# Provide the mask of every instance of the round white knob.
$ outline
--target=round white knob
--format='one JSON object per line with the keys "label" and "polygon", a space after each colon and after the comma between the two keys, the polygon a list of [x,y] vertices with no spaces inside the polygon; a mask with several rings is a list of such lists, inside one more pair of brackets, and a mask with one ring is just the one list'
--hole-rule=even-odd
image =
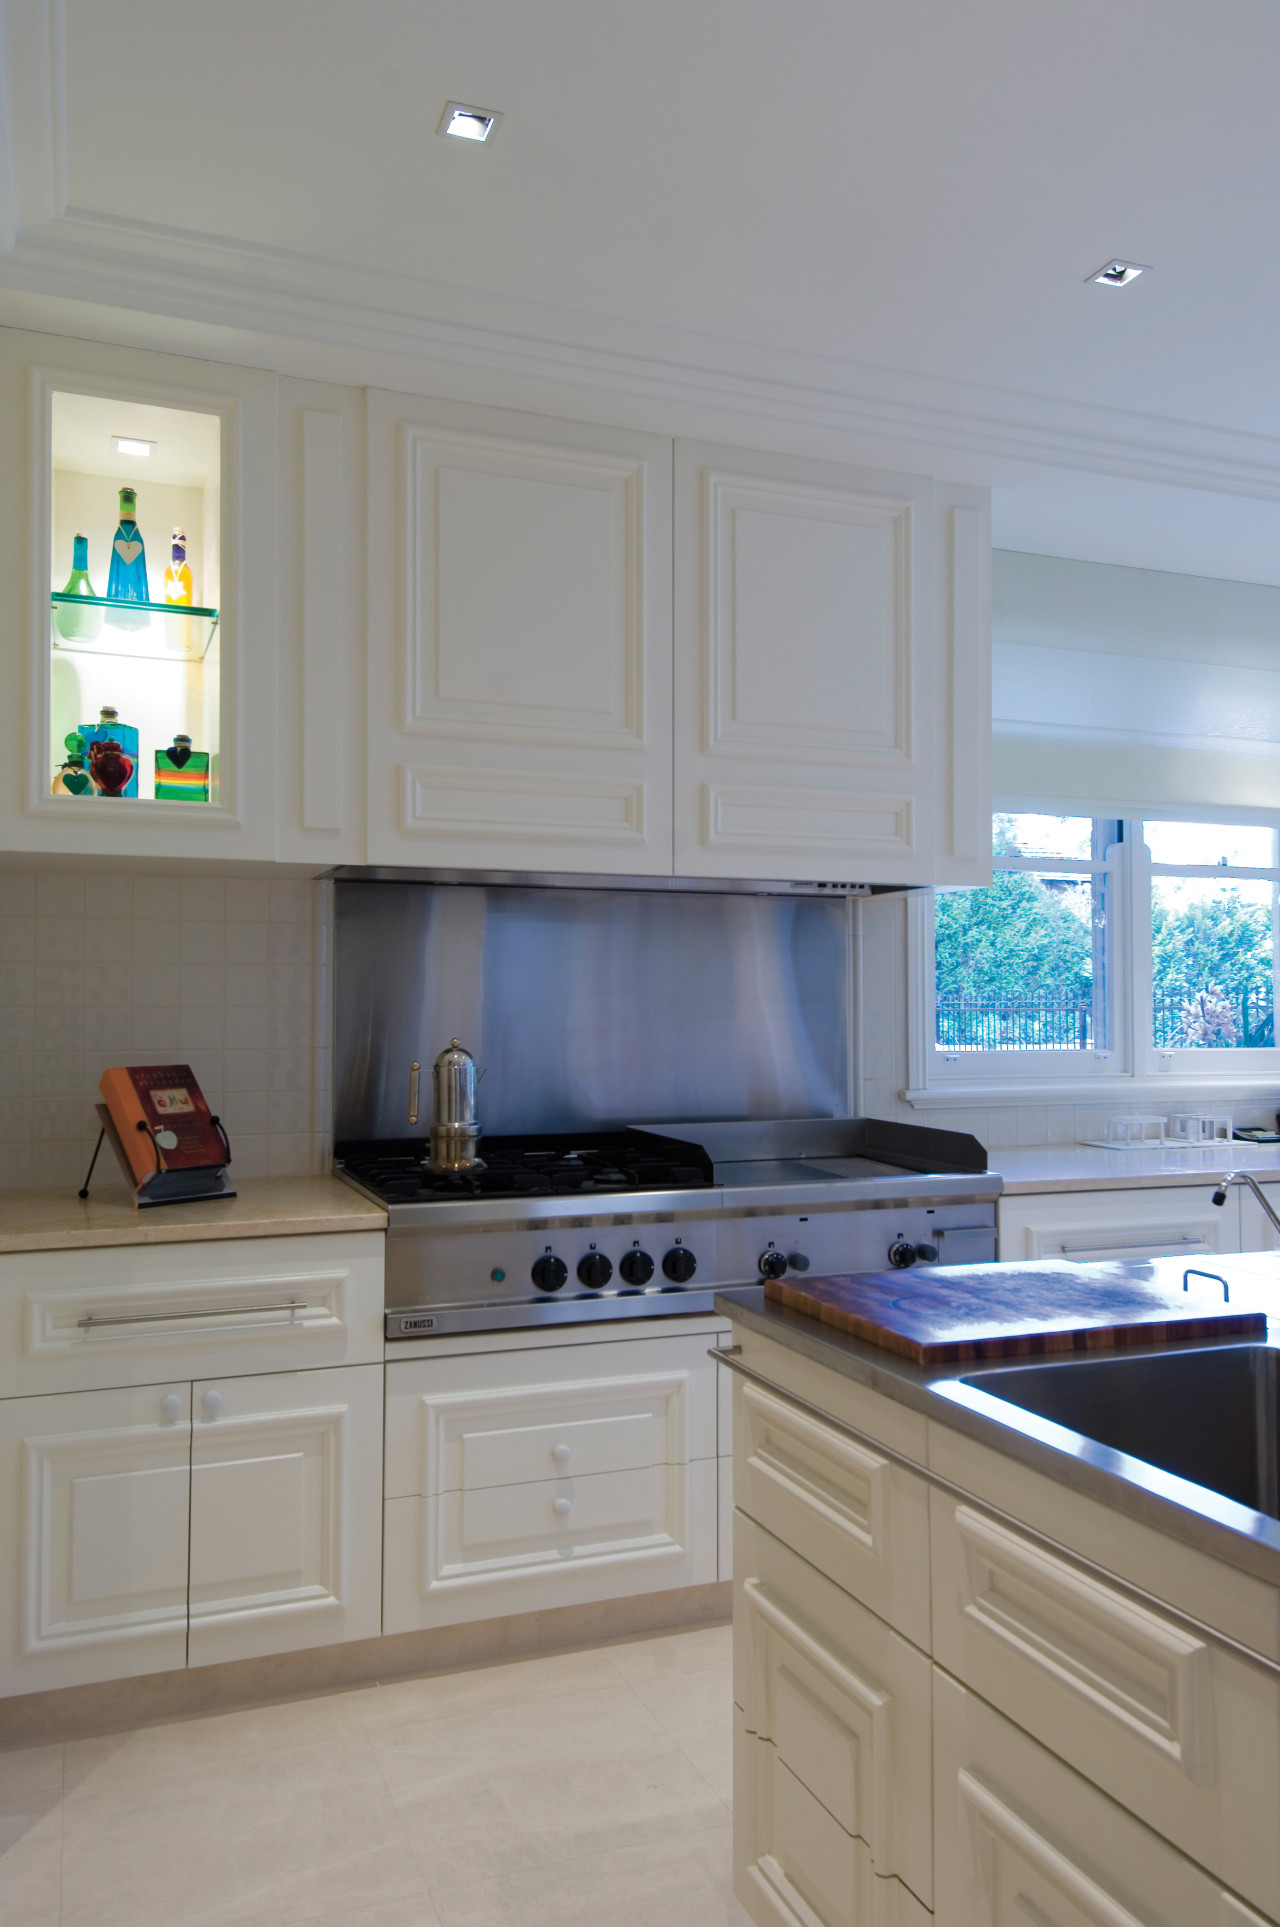
{"label": "round white knob", "polygon": [[565,1443],[558,1443],[552,1449],[552,1457],[558,1464],[564,1464],[568,1462],[571,1456],[571,1447]]}
{"label": "round white knob", "polygon": [[206,1417],[214,1419],[223,1407],[223,1396],[220,1391],[211,1388],[206,1390],[202,1396],[202,1408]]}
{"label": "round white knob", "polygon": [[570,1515],[572,1508],[572,1501],[566,1497],[557,1497],[553,1503],[553,1509],[557,1517],[564,1519]]}
{"label": "round white knob", "polygon": [[161,1403],[161,1411],[165,1419],[174,1420],[181,1416],[183,1411],[183,1399],[176,1393],[171,1392],[163,1397]]}

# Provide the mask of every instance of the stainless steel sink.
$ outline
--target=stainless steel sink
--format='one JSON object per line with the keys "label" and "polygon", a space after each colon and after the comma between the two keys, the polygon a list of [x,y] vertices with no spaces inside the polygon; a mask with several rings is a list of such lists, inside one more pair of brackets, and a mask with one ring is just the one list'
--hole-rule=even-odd
{"label": "stainless steel sink", "polygon": [[1280,1517],[1280,1410],[1276,1348],[1256,1343],[1097,1359],[1069,1359],[1030,1366],[1000,1367],[967,1374],[961,1383],[1066,1428],[1087,1439],[1184,1478],[1272,1517]]}

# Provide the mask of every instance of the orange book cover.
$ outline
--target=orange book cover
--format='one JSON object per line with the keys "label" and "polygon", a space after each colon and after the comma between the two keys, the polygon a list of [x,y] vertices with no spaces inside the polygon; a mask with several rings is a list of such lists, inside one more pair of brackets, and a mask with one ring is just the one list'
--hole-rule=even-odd
{"label": "orange book cover", "polygon": [[108,1068],[100,1078],[100,1091],[130,1163],[136,1185],[142,1187],[161,1169],[171,1171],[224,1165],[227,1157],[224,1142],[193,1072],[185,1065]]}

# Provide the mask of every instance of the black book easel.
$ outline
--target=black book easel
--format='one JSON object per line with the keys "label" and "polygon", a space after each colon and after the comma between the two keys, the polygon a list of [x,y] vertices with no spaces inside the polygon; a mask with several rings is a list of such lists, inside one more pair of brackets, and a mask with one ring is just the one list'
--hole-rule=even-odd
{"label": "black book easel", "polygon": [[170,1170],[166,1167],[163,1153],[148,1122],[139,1119],[137,1129],[150,1135],[158,1170],[140,1186],[135,1183],[131,1167],[113,1119],[105,1103],[95,1106],[101,1128],[79,1198],[88,1199],[90,1184],[104,1138],[110,1142],[136,1207],[143,1208],[166,1204],[235,1197],[236,1192],[225,1167],[231,1163],[231,1151],[227,1134],[218,1117],[213,1116],[210,1121],[217,1130],[226,1152],[225,1161],[221,1164]]}

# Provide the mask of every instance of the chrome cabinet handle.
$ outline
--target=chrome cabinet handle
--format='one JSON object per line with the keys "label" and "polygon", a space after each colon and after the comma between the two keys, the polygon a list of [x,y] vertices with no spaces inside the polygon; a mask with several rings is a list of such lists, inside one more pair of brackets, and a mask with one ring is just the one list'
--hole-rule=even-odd
{"label": "chrome cabinet handle", "polygon": [[203,1307],[188,1309],[105,1315],[89,1313],[77,1319],[78,1328],[95,1328],[143,1323],[161,1323],[170,1321],[204,1318],[241,1316],[253,1313],[275,1313],[301,1311],[307,1309],[303,1302],[294,1300],[275,1304],[268,1304]]}

